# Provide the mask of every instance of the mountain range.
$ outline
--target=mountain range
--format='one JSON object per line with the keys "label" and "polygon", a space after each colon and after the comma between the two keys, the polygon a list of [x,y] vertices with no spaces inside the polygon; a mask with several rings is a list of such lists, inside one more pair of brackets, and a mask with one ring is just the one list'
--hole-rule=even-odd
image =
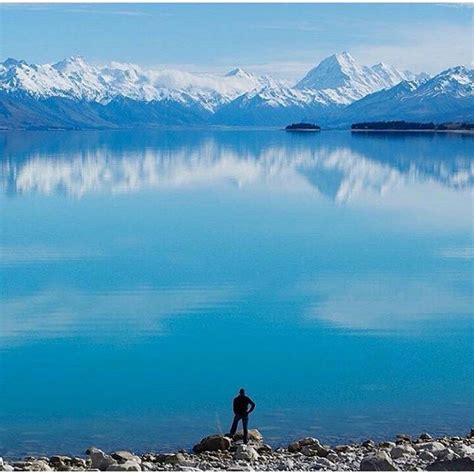
{"label": "mountain range", "polygon": [[450,121],[470,121],[474,119],[474,71],[461,66],[448,69],[432,77],[425,73],[417,74],[380,63],[370,67],[361,65],[347,51],[327,57],[295,84],[265,76],[258,76],[237,68],[222,76],[207,74],[196,74],[173,70],[145,70],[133,64],[113,63],[101,67],[88,64],[82,57],[71,57],[54,64],[37,65],[10,58],[0,64],[0,129],[83,128],[129,128],[177,125],[190,126],[214,125],[261,126],[281,126],[293,121],[305,120],[336,128],[348,127],[353,121],[378,120]]}

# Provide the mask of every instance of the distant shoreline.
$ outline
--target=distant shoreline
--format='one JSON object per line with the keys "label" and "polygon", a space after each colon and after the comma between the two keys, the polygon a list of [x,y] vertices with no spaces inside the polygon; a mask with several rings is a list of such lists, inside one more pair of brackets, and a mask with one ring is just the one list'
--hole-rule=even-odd
{"label": "distant shoreline", "polygon": [[425,130],[409,129],[405,130],[389,129],[351,129],[350,131],[354,133],[451,133],[466,134],[470,135],[474,134],[474,130],[435,130],[437,129],[429,130]]}

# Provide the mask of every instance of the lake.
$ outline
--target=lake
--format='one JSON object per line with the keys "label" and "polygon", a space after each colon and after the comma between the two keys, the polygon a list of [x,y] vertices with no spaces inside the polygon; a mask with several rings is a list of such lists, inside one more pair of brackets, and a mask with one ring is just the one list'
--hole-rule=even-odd
{"label": "lake", "polygon": [[314,436],[325,442],[385,438],[401,433],[467,434],[474,418],[473,137],[454,134],[355,134],[339,131],[297,135],[277,130],[231,130],[85,131],[1,132],[1,151],[0,448],[2,456],[67,453],[80,454],[92,444],[106,450],[121,448],[138,452],[188,448],[210,433],[227,432],[231,422],[231,400],[242,386],[258,404],[249,421],[274,447],[302,436]]}

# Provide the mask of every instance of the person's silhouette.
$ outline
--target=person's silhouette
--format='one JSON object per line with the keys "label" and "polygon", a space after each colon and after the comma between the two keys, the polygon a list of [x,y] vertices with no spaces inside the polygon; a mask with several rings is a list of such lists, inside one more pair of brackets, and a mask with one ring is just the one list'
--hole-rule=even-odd
{"label": "person's silhouette", "polygon": [[[247,444],[248,440],[248,415],[254,410],[256,405],[250,398],[245,395],[245,391],[242,387],[239,392],[238,396],[234,398],[233,403],[233,407],[234,417],[232,425],[230,431],[230,435],[233,436],[236,432],[238,423],[241,419],[243,427],[243,443]],[[250,404],[250,409],[248,408]]]}

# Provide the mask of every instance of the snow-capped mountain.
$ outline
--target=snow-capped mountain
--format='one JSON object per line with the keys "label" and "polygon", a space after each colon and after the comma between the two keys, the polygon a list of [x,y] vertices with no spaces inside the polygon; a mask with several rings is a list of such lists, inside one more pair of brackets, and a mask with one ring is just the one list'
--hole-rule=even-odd
{"label": "snow-capped mountain", "polygon": [[448,69],[428,80],[422,82],[412,81],[404,81],[390,89],[380,91],[369,95],[350,105],[338,116],[334,118],[334,123],[350,125],[351,122],[358,121],[396,120],[445,122],[446,121],[474,121],[474,71],[460,66]]}
{"label": "snow-capped mountain", "polygon": [[11,58],[0,64],[0,90],[7,92],[24,92],[35,98],[44,99],[51,97],[61,97],[105,104],[118,97],[147,102],[170,99],[180,102],[199,101],[206,108],[212,109],[218,104],[227,102],[247,91],[278,84],[269,77],[257,77],[238,68],[222,77],[208,74],[198,75],[176,70],[144,70],[133,64],[113,63],[109,66],[99,67],[90,65],[81,57],[71,57],[54,64],[36,65],[16,60]]}
{"label": "snow-capped mountain", "polygon": [[[139,127],[167,125],[284,125],[291,121],[310,120],[324,124],[345,124],[353,114],[356,121],[363,119],[356,115],[369,105],[383,118],[398,111],[416,110],[420,119],[435,120],[431,117],[462,118],[472,107],[472,72],[462,67],[450,69],[429,80],[426,74],[418,76],[382,63],[370,67],[359,65],[350,54],[344,52],[325,59],[294,86],[285,81],[277,81],[268,76],[257,76],[238,67],[224,75],[198,74],[174,70],[146,70],[133,64],[113,63],[103,66],[90,65],[82,57],[71,57],[53,64],[36,65],[14,59],[8,59],[0,64],[0,128],[84,128]],[[408,100],[402,92],[410,88]]]}
{"label": "snow-capped mountain", "polygon": [[328,90],[332,92],[333,101],[346,105],[376,91],[392,87],[402,81],[414,79],[415,75],[408,71],[400,71],[393,67],[382,63],[370,67],[359,65],[349,53],[344,52],[327,57],[317,66],[308,72],[306,76],[297,83],[295,87],[303,90],[307,89],[323,91]]}

